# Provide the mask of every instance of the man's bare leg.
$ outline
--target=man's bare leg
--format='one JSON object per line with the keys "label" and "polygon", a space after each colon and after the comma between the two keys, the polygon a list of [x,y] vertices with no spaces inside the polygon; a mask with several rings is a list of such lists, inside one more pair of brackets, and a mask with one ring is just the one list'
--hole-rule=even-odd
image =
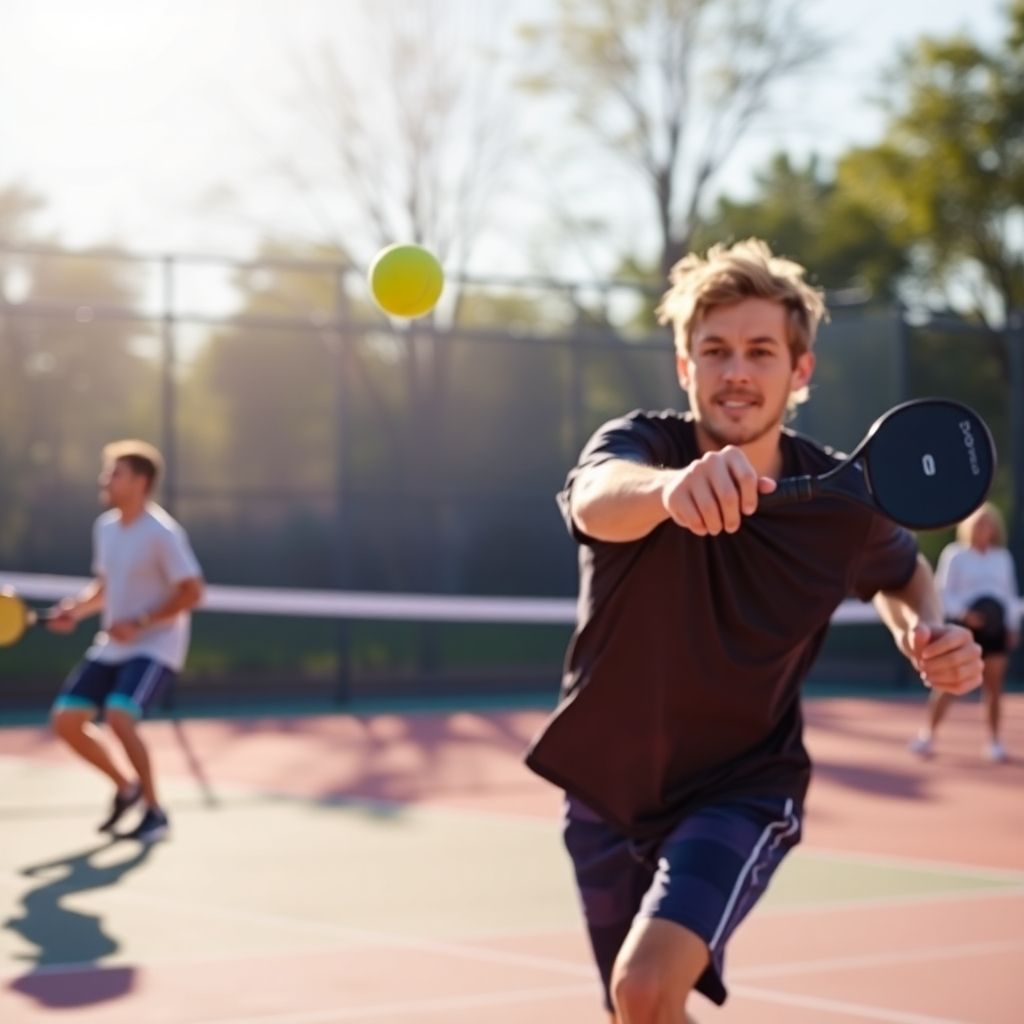
{"label": "man's bare leg", "polygon": [[704,940],[688,929],[673,922],[657,919],[640,919],[634,924],[617,958],[612,979],[612,990],[616,1024],[687,1024],[691,1019],[686,1012],[685,1005],[690,994],[709,962],[709,952]]}
{"label": "man's bare leg", "polygon": [[130,789],[131,784],[111,758],[101,738],[101,733],[93,722],[93,711],[83,708],[62,708],[53,713],[51,720],[56,735],[80,757],[98,769],[114,783],[119,793],[123,793]]}
{"label": "man's bare leg", "polygon": [[108,725],[121,743],[133,767],[136,771],[141,785],[143,798],[149,807],[159,807],[149,753],[139,734],[137,721],[129,713],[111,708],[106,714]]}

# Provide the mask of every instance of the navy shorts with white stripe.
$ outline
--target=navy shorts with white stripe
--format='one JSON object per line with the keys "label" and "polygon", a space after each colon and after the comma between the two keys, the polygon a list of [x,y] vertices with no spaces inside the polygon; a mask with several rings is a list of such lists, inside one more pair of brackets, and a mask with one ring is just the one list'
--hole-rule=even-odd
{"label": "navy shorts with white stripe", "polygon": [[604,984],[606,1005],[611,1011],[610,982],[616,956],[636,918],[659,918],[679,923],[702,938],[708,945],[711,959],[696,988],[717,1004],[724,1004],[727,994],[723,979],[725,947],[733,931],[760,898],[786,853],[800,841],[800,816],[793,800],[780,797],[734,797],[693,811],[661,840],[639,843],[624,837],[587,807],[572,798],[567,799],[564,839],[573,864],[594,955]]}
{"label": "navy shorts with white stripe", "polygon": [[106,708],[124,711],[141,719],[177,677],[176,673],[162,663],[146,657],[136,657],[124,662],[108,663],[84,659],[69,674],[54,704],[56,710],[68,708]]}

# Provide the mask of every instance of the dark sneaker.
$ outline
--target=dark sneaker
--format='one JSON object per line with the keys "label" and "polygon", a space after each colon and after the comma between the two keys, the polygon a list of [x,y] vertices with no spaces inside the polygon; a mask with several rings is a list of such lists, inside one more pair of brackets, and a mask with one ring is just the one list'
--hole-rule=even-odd
{"label": "dark sneaker", "polygon": [[141,821],[132,831],[124,834],[121,838],[133,839],[146,844],[156,842],[166,837],[169,831],[169,821],[167,816],[160,808],[150,807],[146,811]]}
{"label": "dark sneaker", "polygon": [[108,816],[98,827],[98,831],[110,831],[128,810],[141,799],[142,793],[141,783],[135,783],[125,794],[117,793],[114,798],[111,810]]}

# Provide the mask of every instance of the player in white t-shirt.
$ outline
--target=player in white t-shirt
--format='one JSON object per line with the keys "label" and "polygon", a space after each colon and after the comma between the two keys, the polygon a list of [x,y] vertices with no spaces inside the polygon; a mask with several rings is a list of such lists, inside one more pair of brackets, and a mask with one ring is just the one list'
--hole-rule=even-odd
{"label": "player in white t-shirt", "polygon": [[[993,762],[1004,762],[1009,758],[1000,738],[1000,707],[1009,654],[1018,644],[1020,635],[1020,616],[1018,610],[1018,588],[1013,557],[1005,545],[1005,529],[1001,515],[995,505],[987,502],[957,527],[957,540],[945,547],[938,558],[936,582],[940,589],[947,618],[968,626],[983,651],[983,690],[986,704],[989,739],[984,753]],[[933,752],[934,735],[952,700],[951,696],[935,691],[930,697],[926,724],[910,743],[911,750],[927,757]]]}
{"label": "player in white t-shirt", "polygon": [[[96,520],[93,533],[93,581],[76,597],[64,599],[53,609],[48,625],[55,632],[70,633],[79,621],[101,612],[101,628],[84,657],[68,677],[54,705],[52,719],[56,733],[73,751],[107,776],[116,786],[112,809],[99,830],[110,832],[130,807],[143,800],[146,812],[129,837],[150,843],[164,837],[169,829],[168,817],[159,804],[149,754],[139,734],[138,723],[181,670],[188,650],[191,610],[201,601],[203,590],[202,572],[183,528],[150,498],[163,465],[159,451],[143,441],[120,441],[104,447],[100,479],[101,497],[110,508]],[[99,714],[123,746],[138,780],[129,779],[116,767],[94,722]]]}

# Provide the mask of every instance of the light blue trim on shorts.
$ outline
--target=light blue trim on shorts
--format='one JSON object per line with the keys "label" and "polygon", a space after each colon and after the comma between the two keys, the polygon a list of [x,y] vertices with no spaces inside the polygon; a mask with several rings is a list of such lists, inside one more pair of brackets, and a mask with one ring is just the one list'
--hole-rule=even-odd
{"label": "light blue trim on shorts", "polygon": [[143,710],[139,704],[125,694],[118,693],[114,693],[106,700],[105,708],[121,711],[130,715],[137,720],[141,718],[143,714]]}
{"label": "light blue trim on shorts", "polygon": [[75,695],[65,695],[56,697],[52,707],[54,711],[67,710],[89,710],[95,712],[99,712],[99,705],[89,699]]}

